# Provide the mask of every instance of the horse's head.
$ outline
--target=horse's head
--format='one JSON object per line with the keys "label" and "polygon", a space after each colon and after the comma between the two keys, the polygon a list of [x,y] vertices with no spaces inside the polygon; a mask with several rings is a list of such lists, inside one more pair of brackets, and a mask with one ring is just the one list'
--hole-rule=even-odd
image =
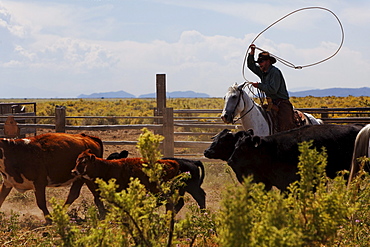
{"label": "horse's head", "polygon": [[221,118],[225,124],[233,123],[233,121],[234,117],[240,114],[244,108],[244,101],[242,95],[244,92],[241,86],[240,88],[237,83],[234,83],[234,85],[230,86],[228,90],[228,91],[224,97],[225,102],[223,110],[221,116]]}

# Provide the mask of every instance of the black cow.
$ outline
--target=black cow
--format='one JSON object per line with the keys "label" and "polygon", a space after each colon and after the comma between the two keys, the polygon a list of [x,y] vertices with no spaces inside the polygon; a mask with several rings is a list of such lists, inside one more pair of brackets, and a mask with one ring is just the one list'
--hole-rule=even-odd
{"label": "black cow", "polygon": [[220,159],[224,161],[227,161],[230,157],[234,151],[236,142],[240,139],[239,138],[245,135],[252,134],[253,136],[253,130],[251,129],[247,131],[240,131],[236,133],[232,132],[228,129],[224,129],[224,130],[220,132],[216,135],[212,137],[213,141],[209,148],[208,148],[204,151],[204,155],[206,158],[215,159]]}
{"label": "black cow", "polygon": [[[185,186],[180,189],[179,192],[180,196],[182,196],[176,206],[175,210],[178,211],[183,207],[184,203],[183,195],[187,192],[194,198],[198,204],[201,210],[206,208],[206,195],[205,191],[201,188],[205,175],[204,167],[201,161],[196,160],[192,160],[180,158],[162,158],[162,160],[173,160],[178,162],[180,171],[182,173],[189,172],[191,176],[188,180],[185,181]],[[200,167],[201,172],[202,173],[198,172]]]}
{"label": "black cow", "polygon": [[350,169],[351,162],[355,139],[362,126],[356,125],[308,125],[300,128],[287,131],[264,137],[255,136],[251,133],[244,132],[235,145],[235,149],[228,162],[236,174],[239,182],[242,182],[244,176],[253,175],[255,182],[262,182],[266,185],[266,189],[271,189],[272,185],[284,191],[290,183],[299,179],[297,174],[298,170],[297,166],[299,153],[298,144],[305,141],[313,140],[313,147],[320,149],[325,146],[328,156],[326,171],[327,175],[332,178],[336,176],[338,171]]}
{"label": "black cow", "polygon": [[117,152],[110,154],[107,158],[107,160],[112,160],[116,159],[127,158],[129,153],[127,150],[124,150],[119,153]]}
{"label": "black cow", "polygon": [[350,168],[351,158],[355,139],[362,126],[355,125],[351,126],[339,125],[310,125],[265,137],[253,136],[253,130],[241,131],[234,133],[226,129],[216,135],[210,147],[203,152],[206,158],[227,160],[229,164],[234,171],[239,182],[243,182],[243,176],[253,175],[256,182],[263,182],[268,190],[274,185],[279,188],[285,190],[288,184],[298,179],[297,170],[298,159],[299,153],[298,148],[298,144],[304,141],[314,140],[313,146],[317,148],[326,147],[328,154],[328,160],[327,173],[329,177],[334,177],[338,171]]}

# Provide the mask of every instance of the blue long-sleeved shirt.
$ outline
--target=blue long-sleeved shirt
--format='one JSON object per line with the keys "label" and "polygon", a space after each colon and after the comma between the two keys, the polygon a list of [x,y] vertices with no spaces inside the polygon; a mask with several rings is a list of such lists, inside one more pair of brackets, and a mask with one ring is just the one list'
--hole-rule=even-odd
{"label": "blue long-sleeved shirt", "polygon": [[258,88],[263,91],[264,91],[267,97],[271,97],[273,99],[289,99],[289,96],[284,78],[280,70],[276,67],[272,65],[269,68],[267,72],[262,72],[259,67],[255,64],[254,56],[248,54],[247,63],[248,68],[254,73],[261,79],[261,83],[258,84]]}

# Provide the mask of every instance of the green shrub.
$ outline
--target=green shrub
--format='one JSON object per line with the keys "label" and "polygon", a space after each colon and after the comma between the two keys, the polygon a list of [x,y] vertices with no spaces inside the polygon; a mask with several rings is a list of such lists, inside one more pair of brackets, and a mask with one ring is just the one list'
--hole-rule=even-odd
{"label": "green shrub", "polygon": [[[55,232],[59,237],[49,238],[44,241],[54,239],[53,244],[67,246],[172,246],[176,244],[180,246],[216,246],[258,246],[367,246],[370,241],[370,175],[362,171],[347,188],[344,172],[340,172],[336,178],[330,179],[325,176],[326,155],[325,150],[321,152],[311,148],[311,143],[301,143],[300,148],[301,153],[298,164],[300,180],[290,185],[286,194],[276,189],[265,191],[263,184],[252,183],[252,177],[246,178],[243,184],[227,188],[224,194],[220,211],[213,213],[193,207],[183,220],[175,221],[173,213],[164,210],[162,205],[168,202],[177,203],[178,194],[169,192],[184,180],[181,176],[165,183],[160,180],[161,169],[148,163],[147,173],[158,185],[164,196],[160,198],[146,191],[145,187],[136,179],[132,179],[128,189],[118,193],[116,191],[117,186],[113,180],[106,183],[100,180],[98,182],[101,193],[109,212],[105,220],[98,220],[96,208],[88,208],[84,223],[79,224],[68,218],[65,207],[54,205],[53,216]],[[144,130],[139,143],[145,157],[149,160],[156,160],[160,155],[155,146],[159,144],[160,137]]]}
{"label": "green shrub", "polygon": [[[365,202],[364,198],[369,195],[368,186],[359,191],[357,197],[353,197],[353,190],[347,190],[343,172],[334,179],[330,179],[325,176],[326,156],[325,150],[321,152],[311,148],[312,142],[300,144],[299,172],[300,180],[290,185],[287,193],[282,193],[277,190],[264,191],[264,184],[255,184],[250,177],[245,179],[243,185],[235,188],[228,188],[222,203],[222,207],[218,216],[219,242],[223,246],[332,246],[338,243],[338,234],[343,234],[345,225],[347,225],[360,208],[367,218],[365,225],[367,224],[366,229],[361,235],[368,233],[369,199]],[[358,203],[359,199],[364,203]]]}
{"label": "green shrub", "polygon": [[176,204],[180,197],[176,192],[175,188],[183,185],[183,180],[188,178],[189,174],[183,174],[176,177],[169,181],[162,181],[163,171],[162,166],[155,162],[162,156],[158,150],[159,142],[164,138],[158,135],[154,135],[145,128],[139,138],[138,145],[144,160],[148,161],[144,170],[150,178],[150,181],[156,184],[160,195],[154,195],[146,190],[146,188],[136,179],[132,178],[128,189],[120,192],[116,192],[117,186],[113,179],[107,183],[98,179],[97,181],[102,198],[109,211],[106,220],[98,221],[95,217],[90,217],[90,226],[85,228],[85,234],[77,234],[74,227],[68,224],[69,219],[63,207],[54,205],[53,221],[64,245],[73,246],[82,246],[87,243],[90,245],[107,246],[171,246],[172,242],[175,238],[174,234],[175,216],[174,211],[167,211],[157,207],[168,203],[172,205]]}
{"label": "green shrub", "polygon": [[0,212],[0,232],[5,233],[9,233],[11,237],[12,236],[16,236],[18,230],[20,230],[19,219],[19,217],[20,215],[12,210],[10,216],[8,217],[7,218],[3,212]]}
{"label": "green shrub", "polygon": [[190,212],[186,214],[185,219],[180,221],[175,225],[176,229],[175,228],[177,238],[179,243],[185,243],[190,245],[188,246],[193,246],[197,238],[201,239],[204,246],[207,246],[207,241],[211,240],[212,242],[216,235],[216,222],[215,217],[216,215],[207,210],[202,210],[195,206],[190,206]]}
{"label": "green shrub", "polygon": [[336,242],[338,246],[350,246],[363,247],[367,246],[370,242],[370,175],[363,170],[365,165],[369,165],[370,158],[360,158],[362,167],[361,168],[358,175],[348,186],[349,201],[351,205],[354,205],[356,209],[352,213],[344,224],[340,226],[340,228]]}
{"label": "green shrub", "polygon": [[54,224],[53,225],[55,232],[59,235],[61,239],[59,245],[64,246],[74,246],[74,243],[77,238],[76,234],[77,236],[78,231],[74,223],[70,218],[67,213],[67,206],[63,206],[62,201],[57,201],[54,197],[50,200],[53,208],[53,212],[51,214],[51,218]]}

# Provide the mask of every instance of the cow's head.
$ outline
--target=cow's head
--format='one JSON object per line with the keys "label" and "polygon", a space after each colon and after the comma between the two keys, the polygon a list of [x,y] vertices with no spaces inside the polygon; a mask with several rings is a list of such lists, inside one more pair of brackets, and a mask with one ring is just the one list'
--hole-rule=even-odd
{"label": "cow's head", "polygon": [[88,173],[87,172],[89,165],[90,164],[95,161],[96,157],[89,148],[88,150],[83,151],[78,157],[76,161],[76,165],[75,168],[71,171],[73,176],[84,176]]}
{"label": "cow's head", "polygon": [[247,131],[240,131],[236,133],[234,133],[227,129],[224,129],[224,130],[220,132],[212,138],[214,140],[213,141],[209,148],[207,148],[204,152],[204,156],[208,158],[215,159],[220,159],[226,161],[227,161],[233,152],[235,147],[235,145],[239,138],[240,138],[245,135],[253,135],[253,130],[251,129]]}
{"label": "cow's head", "polygon": [[262,140],[260,136],[255,136],[254,137],[253,132],[246,132],[243,136],[239,138],[234,146],[235,147],[233,152],[228,160],[228,165],[232,165],[235,163],[245,163],[245,164],[253,162],[254,158],[258,157],[258,151],[260,148],[262,144]]}

